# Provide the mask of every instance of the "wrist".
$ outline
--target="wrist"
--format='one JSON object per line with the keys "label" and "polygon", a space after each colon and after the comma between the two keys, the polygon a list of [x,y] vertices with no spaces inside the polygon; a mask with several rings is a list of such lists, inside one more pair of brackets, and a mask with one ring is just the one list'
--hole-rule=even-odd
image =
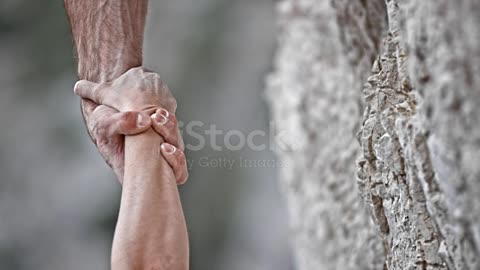
{"label": "wrist", "polygon": [[[158,159],[162,159],[160,147],[164,140],[151,128],[147,130],[147,131],[137,135],[125,136],[125,166],[123,176],[123,178],[131,179],[133,175],[136,178],[143,178],[142,173],[154,170],[158,170],[159,165]],[[140,166],[143,170],[137,170]]]}

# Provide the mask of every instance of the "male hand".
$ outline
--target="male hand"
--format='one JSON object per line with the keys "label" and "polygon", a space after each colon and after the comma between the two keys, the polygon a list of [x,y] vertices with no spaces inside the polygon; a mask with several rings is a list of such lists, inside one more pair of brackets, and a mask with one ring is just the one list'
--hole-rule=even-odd
{"label": "male hand", "polygon": [[93,101],[98,104],[103,104],[121,111],[142,111],[154,108],[164,108],[171,113],[175,113],[177,106],[176,101],[167,85],[164,84],[157,73],[147,71],[141,67],[137,67],[129,70],[112,82],[107,82],[99,84],[85,80],[78,81],[74,90],[76,94],[82,97]]}
{"label": "male hand", "polygon": [[151,118],[147,113],[135,112],[120,112],[110,107],[103,105],[99,105],[89,100],[83,99],[83,112],[85,116],[86,126],[90,135],[100,154],[107,164],[112,168],[118,179],[122,184],[124,171],[124,135],[133,135],[141,133],[149,129],[151,125]]}

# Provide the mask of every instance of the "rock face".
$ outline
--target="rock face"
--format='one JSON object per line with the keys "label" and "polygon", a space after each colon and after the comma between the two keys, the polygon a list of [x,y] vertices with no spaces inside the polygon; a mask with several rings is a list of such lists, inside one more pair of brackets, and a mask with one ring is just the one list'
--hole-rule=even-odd
{"label": "rock face", "polygon": [[480,0],[335,0],[329,1],[307,0],[284,0],[279,3],[277,11],[280,28],[274,71],[268,78],[267,97],[271,106],[272,115],[281,133],[279,157],[285,165],[281,170],[281,185],[288,201],[298,270],[323,269],[480,269],[480,136],[480,30]]}

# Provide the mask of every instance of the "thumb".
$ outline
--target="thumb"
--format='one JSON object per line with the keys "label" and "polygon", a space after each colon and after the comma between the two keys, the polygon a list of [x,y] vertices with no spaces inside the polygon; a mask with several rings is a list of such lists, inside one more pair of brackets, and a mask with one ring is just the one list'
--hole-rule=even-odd
{"label": "thumb", "polygon": [[150,128],[151,124],[151,119],[149,115],[143,112],[136,112],[130,111],[128,112],[119,112],[112,115],[106,121],[107,129],[111,135],[121,134],[122,135],[133,135],[141,133],[145,131]]}
{"label": "thumb", "polygon": [[99,104],[103,104],[103,92],[104,86],[103,88],[101,84],[96,83],[86,80],[80,80],[75,84],[74,89],[74,93],[79,96],[83,98],[91,100],[96,103]]}

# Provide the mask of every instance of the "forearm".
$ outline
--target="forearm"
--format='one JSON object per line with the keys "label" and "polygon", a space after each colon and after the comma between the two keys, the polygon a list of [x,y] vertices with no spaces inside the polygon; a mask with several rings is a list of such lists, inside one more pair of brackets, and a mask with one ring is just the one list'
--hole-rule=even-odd
{"label": "forearm", "polygon": [[[161,157],[160,144],[153,130],[148,132],[134,137],[129,137],[128,141],[131,147],[126,151],[126,164],[121,205],[113,249],[114,256],[112,263],[114,269],[137,269],[182,270],[188,269],[188,240],[186,226],[175,179],[169,166]],[[152,225],[159,229],[152,230]],[[141,260],[136,259],[140,256]]]}
{"label": "forearm", "polygon": [[106,0],[102,1],[94,0],[65,0],[65,6],[71,27],[74,42],[78,59],[78,70],[79,78],[95,82],[110,81],[118,77],[130,68],[142,65],[142,52],[143,36],[145,24],[148,2],[147,0]]}
{"label": "forearm", "polygon": [[[160,154],[161,137],[151,130],[140,135],[126,138],[125,147],[125,171],[120,212],[112,250],[112,268],[116,270],[121,269],[148,269],[145,267],[158,267],[170,265],[167,269],[188,269],[188,245],[185,222],[174,177],[170,168]],[[142,65],[142,39],[147,7],[147,0],[110,0],[105,1],[87,0],[65,0],[65,5],[71,26],[79,63],[78,71],[80,79],[85,79],[96,82],[110,81],[118,77],[130,68]]]}

